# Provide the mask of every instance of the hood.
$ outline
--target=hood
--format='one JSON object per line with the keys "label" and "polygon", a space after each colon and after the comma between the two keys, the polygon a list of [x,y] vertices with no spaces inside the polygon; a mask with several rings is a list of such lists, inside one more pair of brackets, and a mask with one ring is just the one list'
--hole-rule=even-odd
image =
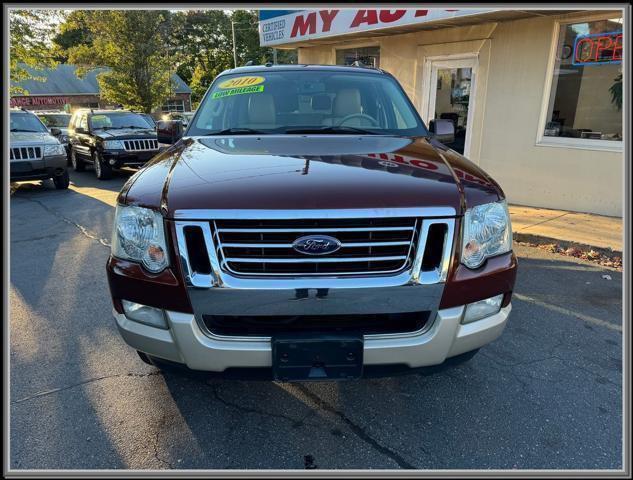
{"label": "hood", "polygon": [[451,207],[460,215],[467,206],[499,200],[500,192],[496,184],[480,169],[458,155],[458,167],[453,166],[448,150],[440,144],[430,142],[425,138],[413,138],[378,136],[322,135],[267,135],[253,136],[203,137],[186,139],[157,157],[126,184],[119,198],[127,203],[161,209],[169,217],[173,217],[175,211],[183,209],[350,209],[366,208]]}
{"label": "hood", "polygon": [[101,130],[97,130],[95,133],[96,136],[104,140],[113,139],[156,139],[156,131],[150,127],[146,129],[121,129]]}
{"label": "hood", "polygon": [[10,132],[10,146],[26,145],[30,145],[53,144],[59,143],[58,139],[47,132]]}

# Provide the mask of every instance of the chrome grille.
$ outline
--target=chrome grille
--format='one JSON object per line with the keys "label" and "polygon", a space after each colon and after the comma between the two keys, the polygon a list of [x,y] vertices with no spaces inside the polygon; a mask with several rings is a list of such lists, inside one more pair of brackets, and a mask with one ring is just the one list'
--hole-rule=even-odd
{"label": "chrome grille", "polygon": [[125,151],[149,151],[158,149],[158,141],[155,139],[140,139],[136,140],[123,140]]}
{"label": "chrome grille", "polygon": [[[210,223],[218,259],[223,270],[239,275],[259,275],[278,276],[383,274],[399,272],[409,267],[413,261],[417,236],[419,232],[419,223],[417,218],[364,218],[360,219],[256,220],[215,220]],[[306,255],[293,250],[293,242],[301,237],[315,234],[327,234],[341,241],[341,248],[334,253],[318,256]]]}
{"label": "chrome grille", "polygon": [[41,147],[10,147],[10,160],[34,160],[42,158],[42,151]]}
{"label": "chrome grille", "polygon": [[[337,286],[380,285],[391,282],[397,285],[408,282],[430,285],[445,282],[451,261],[455,227],[455,210],[449,207],[419,207],[394,209],[304,210],[177,210],[174,215],[178,254],[188,286],[198,288],[229,285],[233,288],[253,288],[262,285],[266,288],[286,288],[290,285],[301,285],[295,288],[319,288],[318,285]],[[323,234],[337,238],[343,245],[339,250],[322,256],[307,255],[293,250],[292,245],[297,238],[311,234]]]}

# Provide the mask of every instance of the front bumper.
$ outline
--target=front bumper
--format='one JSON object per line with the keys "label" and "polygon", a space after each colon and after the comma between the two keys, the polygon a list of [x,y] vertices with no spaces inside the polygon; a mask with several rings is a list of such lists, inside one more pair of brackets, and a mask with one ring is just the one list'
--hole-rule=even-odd
{"label": "front bumper", "polygon": [[[272,367],[271,339],[240,337],[227,337],[215,336],[201,330],[193,314],[166,311],[169,330],[152,327],[130,320],[125,315],[113,311],[117,326],[124,340],[132,347],[151,356],[182,364],[194,370],[221,372],[230,368]],[[403,365],[414,368],[441,364],[448,358],[479,348],[497,338],[505,327],[511,308],[510,303],[495,314],[468,324],[461,324],[465,308],[461,306],[437,311],[430,327],[420,332],[393,335],[366,335],[364,345],[364,365]]]}
{"label": "front bumper", "polygon": [[57,155],[53,156],[47,156],[39,159],[27,160],[10,160],[10,181],[35,180],[51,178],[58,174],[62,173],[67,167],[67,159],[65,155]]}
{"label": "front bumper", "polygon": [[122,150],[118,151],[103,151],[102,156],[107,162],[114,161],[113,167],[118,168],[122,166],[142,166],[150,160],[160,152],[160,150],[143,151],[135,152],[129,152]]}

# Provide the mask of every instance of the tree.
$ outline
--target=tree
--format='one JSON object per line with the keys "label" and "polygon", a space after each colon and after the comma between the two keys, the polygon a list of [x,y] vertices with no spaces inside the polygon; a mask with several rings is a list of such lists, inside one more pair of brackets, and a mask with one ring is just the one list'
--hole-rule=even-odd
{"label": "tree", "polygon": [[50,53],[49,37],[54,28],[54,23],[58,21],[61,15],[60,11],[29,9],[31,10],[9,10],[10,48],[9,54],[10,62],[10,95],[29,93],[15,83],[31,78],[38,79],[40,78],[32,75],[23,67],[43,68],[55,66],[56,62]]}
{"label": "tree", "polygon": [[[178,63],[177,72],[183,80],[189,84],[192,89],[192,102],[199,102],[213,79],[223,71],[234,67],[232,29],[231,22],[235,22],[237,65],[241,66],[251,59],[254,63],[265,63],[273,59],[272,48],[259,46],[258,23],[257,11],[235,10],[230,13],[222,10],[192,11],[175,13],[172,30]],[[278,63],[296,63],[296,51],[280,51],[278,51]]]}
{"label": "tree", "polygon": [[88,26],[88,18],[91,12],[83,10],[73,10],[65,17],[64,22],[60,24],[59,31],[52,37],[52,54],[57,61],[64,63],[68,63],[68,53],[71,48],[81,45],[91,46],[93,43],[93,36]]}
{"label": "tree", "polygon": [[90,33],[87,37],[91,42],[70,47],[67,51],[69,62],[78,65],[78,74],[82,75],[91,67],[109,67],[108,71],[101,73],[97,76],[102,98],[129,108],[141,110],[148,113],[155,107],[160,105],[171,96],[171,83],[172,63],[170,43],[172,14],[168,11],[148,10],[95,10],[83,12],[83,19]]}

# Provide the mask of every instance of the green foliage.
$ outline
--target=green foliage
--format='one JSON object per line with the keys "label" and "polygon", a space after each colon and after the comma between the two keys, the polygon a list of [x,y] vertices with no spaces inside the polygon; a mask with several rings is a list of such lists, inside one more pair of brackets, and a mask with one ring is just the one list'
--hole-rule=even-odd
{"label": "green foliage", "polygon": [[614,79],[614,82],[609,89],[610,94],[611,92],[611,101],[616,107],[620,112],[622,108],[622,72]]}
{"label": "green foliage", "polygon": [[[236,10],[229,12],[219,10],[191,11],[174,13],[172,37],[177,50],[178,67],[177,72],[192,89],[192,103],[199,101],[214,78],[223,71],[234,67],[232,32],[231,22],[235,22],[236,52],[238,67],[251,60],[256,64],[274,60],[271,47],[259,47],[258,22],[258,15],[256,11],[244,10]],[[278,63],[296,63],[296,52],[278,50]]]}
{"label": "green foliage", "polygon": [[74,10],[67,15],[63,23],[60,24],[59,31],[52,37],[52,53],[56,60],[63,63],[68,62],[68,52],[71,48],[83,45],[91,46],[93,42],[93,35],[87,24],[87,20],[91,12],[83,10]]}
{"label": "green foliage", "polygon": [[54,67],[56,62],[50,51],[50,46],[47,41],[54,28],[54,22],[59,18],[59,13],[51,10],[9,10],[10,45],[10,95],[29,93],[15,83],[28,79],[39,79],[39,77],[30,75],[24,66],[39,68]]}
{"label": "green foliage", "polygon": [[84,11],[82,21],[89,31],[81,43],[66,49],[69,62],[78,65],[78,74],[82,74],[92,67],[107,66],[110,70],[97,76],[103,99],[131,108],[149,112],[170,97],[172,87],[170,79],[173,62],[170,55],[169,42],[171,14],[167,11],[149,10],[96,10]]}

